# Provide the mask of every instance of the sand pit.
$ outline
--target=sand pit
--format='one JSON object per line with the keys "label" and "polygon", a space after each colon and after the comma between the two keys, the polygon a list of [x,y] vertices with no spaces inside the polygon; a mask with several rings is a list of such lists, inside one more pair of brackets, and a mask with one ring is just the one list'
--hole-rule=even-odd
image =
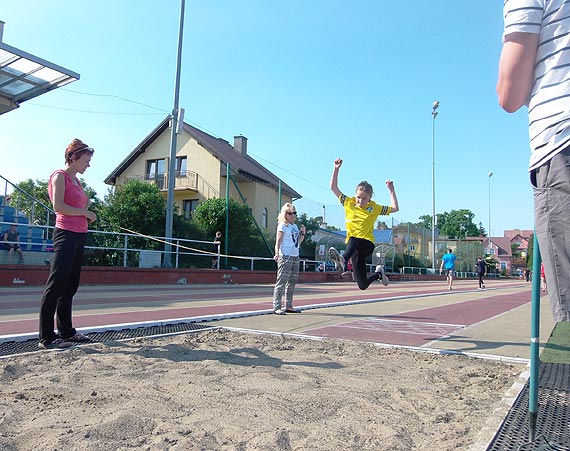
{"label": "sand pit", "polygon": [[426,354],[336,340],[314,341],[220,330],[159,338],[143,338],[130,341],[88,345],[65,351],[47,351],[0,360],[0,450],[98,451],[107,450],[219,450],[227,451],[289,450],[345,451],[350,450],[466,450],[472,445],[491,414],[523,369],[522,365],[507,364],[458,356]]}

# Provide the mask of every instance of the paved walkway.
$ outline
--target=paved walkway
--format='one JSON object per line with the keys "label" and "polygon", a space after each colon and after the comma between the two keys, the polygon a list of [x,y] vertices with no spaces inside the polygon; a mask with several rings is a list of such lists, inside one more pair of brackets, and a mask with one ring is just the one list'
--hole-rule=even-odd
{"label": "paved walkway", "polygon": [[[451,292],[440,282],[407,282],[391,283],[387,288],[377,284],[364,291],[359,291],[354,283],[346,282],[297,285],[294,305],[303,313],[280,316],[271,314],[273,285],[178,285],[156,286],[82,286],[74,299],[74,326],[86,332],[104,329],[108,326],[188,320],[214,320],[216,325],[265,331],[306,335],[482,354],[500,357],[529,359],[531,285],[522,281],[498,279],[488,281],[486,290],[476,290],[476,280],[456,281]],[[0,342],[37,336],[38,307],[43,287],[0,288]],[[543,297],[541,305],[541,342],[545,344],[554,326],[547,297]]]}

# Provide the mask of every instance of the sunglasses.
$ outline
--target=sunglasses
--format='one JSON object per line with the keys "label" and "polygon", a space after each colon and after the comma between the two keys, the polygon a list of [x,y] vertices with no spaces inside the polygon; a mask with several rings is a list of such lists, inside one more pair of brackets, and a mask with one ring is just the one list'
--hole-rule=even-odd
{"label": "sunglasses", "polygon": [[295,212],[287,212],[287,214],[292,215],[297,215],[297,214],[296,210]]}
{"label": "sunglasses", "polygon": [[70,153],[69,156],[70,157],[75,154],[82,153],[88,153],[91,155],[93,155],[95,150],[93,148],[89,147],[84,147],[79,149],[78,149]]}

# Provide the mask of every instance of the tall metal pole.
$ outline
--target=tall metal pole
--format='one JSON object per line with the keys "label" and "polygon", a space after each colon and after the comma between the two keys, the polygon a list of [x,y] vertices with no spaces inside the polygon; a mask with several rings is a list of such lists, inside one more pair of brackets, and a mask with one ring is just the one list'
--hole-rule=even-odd
{"label": "tall metal pole", "polygon": [[171,246],[170,241],[172,237],[174,206],[174,192],[176,177],[175,178],[176,158],[177,136],[179,109],[179,102],[180,80],[182,53],[183,34],[184,22],[185,0],[181,0],[181,7],[178,46],[175,84],[174,99],[174,104],[171,117],[171,127],[170,156],[168,172],[168,188],[166,214],[165,234],[166,240],[165,250],[163,258],[163,267],[172,267],[171,254]]}
{"label": "tall metal pole", "polygon": [[225,205],[225,234],[224,241],[225,245],[224,250],[225,257],[224,258],[224,269],[228,269],[228,258],[227,256],[229,252],[229,210],[230,188],[230,181],[231,173],[230,164],[228,161],[226,164],[226,172]]}
{"label": "tall metal pole", "polygon": [[533,267],[531,313],[531,329],[530,352],[529,402],[529,437],[531,441],[535,441],[537,418],[538,414],[539,380],[540,358],[539,360],[540,337],[540,283],[541,255],[535,230],[533,245]]}
{"label": "tall metal pole", "polygon": [[489,207],[488,218],[488,223],[489,227],[488,232],[489,247],[490,249],[491,229],[491,177],[493,176],[493,172],[489,172],[488,175],[489,182],[488,185],[489,186],[488,193],[488,198],[489,196],[488,203]]}
{"label": "tall metal pole", "polygon": [[435,230],[436,215],[435,202],[435,120],[438,114],[437,109],[439,106],[439,101],[435,100],[433,104],[432,111],[432,225],[432,267],[435,274],[436,266],[436,253]]}

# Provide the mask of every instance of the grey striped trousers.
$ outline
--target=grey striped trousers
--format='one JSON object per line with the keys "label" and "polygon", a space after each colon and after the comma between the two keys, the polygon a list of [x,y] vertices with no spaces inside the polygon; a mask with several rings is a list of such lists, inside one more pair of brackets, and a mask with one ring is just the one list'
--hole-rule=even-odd
{"label": "grey striped trousers", "polygon": [[285,294],[286,304],[285,309],[293,309],[293,294],[298,279],[299,271],[299,256],[282,256],[280,255],[277,261],[277,278],[274,290],[273,299],[273,306],[274,310],[282,309],[282,300],[283,294]]}

